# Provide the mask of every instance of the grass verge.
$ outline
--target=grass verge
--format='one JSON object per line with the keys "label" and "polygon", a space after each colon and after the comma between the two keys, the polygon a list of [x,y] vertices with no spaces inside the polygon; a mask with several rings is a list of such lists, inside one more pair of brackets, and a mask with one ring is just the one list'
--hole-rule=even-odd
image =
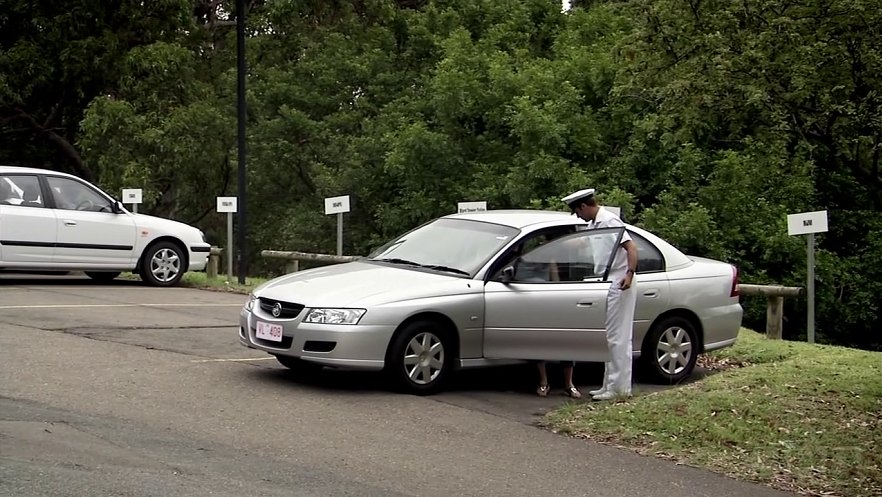
{"label": "grass verge", "polygon": [[772,341],[753,331],[742,330],[736,346],[710,354],[710,361],[724,365],[726,370],[694,383],[613,403],[572,403],[547,415],[543,423],[558,432],[633,449],[643,454],[661,456],[683,463],[805,494],[855,496],[882,495],[882,365],[882,353],[785,341]]}
{"label": "grass verge", "polygon": [[181,282],[182,286],[207,290],[224,291],[234,293],[248,294],[257,286],[267,281],[267,278],[250,277],[246,277],[244,285],[239,284],[237,280],[232,281],[228,281],[225,275],[220,275],[216,278],[208,278],[207,274],[203,272],[189,272],[184,275]]}

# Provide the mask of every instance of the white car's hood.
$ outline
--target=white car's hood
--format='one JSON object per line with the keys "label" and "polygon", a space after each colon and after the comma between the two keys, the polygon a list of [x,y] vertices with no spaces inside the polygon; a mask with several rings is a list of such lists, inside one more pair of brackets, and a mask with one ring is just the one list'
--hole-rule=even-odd
{"label": "white car's hood", "polygon": [[332,265],[291,274],[274,279],[255,289],[255,296],[302,304],[308,307],[345,307],[366,306],[449,293],[452,285],[461,286],[463,291],[467,289],[470,279],[431,272],[426,272],[399,267],[363,262],[353,262],[344,264]]}
{"label": "white car's hood", "polygon": [[[148,236],[156,234],[169,234],[180,237],[186,243],[190,244],[203,242],[201,231],[199,229],[184,223],[168,219],[142,214],[131,213],[138,229],[142,232],[141,236]],[[147,235],[142,234],[146,229]]]}

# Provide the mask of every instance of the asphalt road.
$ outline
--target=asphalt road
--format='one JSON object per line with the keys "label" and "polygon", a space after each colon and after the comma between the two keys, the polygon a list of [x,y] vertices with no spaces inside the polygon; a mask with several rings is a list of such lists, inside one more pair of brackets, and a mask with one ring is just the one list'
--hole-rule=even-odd
{"label": "asphalt road", "polygon": [[[391,393],[378,374],[330,371],[309,379],[297,378],[266,355],[239,346],[235,326],[244,296],[179,288],[155,289],[124,281],[102,286],[79,277],[35,278],[0,273],[0,496],[358,496],[541,495],[640,496],[787,496],[767,488],[607,446],[557,435],[536,426],[539,415],[567,401],[558,388],[545,400],[534,395],[535,379],[532,368],[514,367],[459,374],[450,391],[427,398]],[[585,389],[600,380],[600,369],[585,367],[576,376]]]}

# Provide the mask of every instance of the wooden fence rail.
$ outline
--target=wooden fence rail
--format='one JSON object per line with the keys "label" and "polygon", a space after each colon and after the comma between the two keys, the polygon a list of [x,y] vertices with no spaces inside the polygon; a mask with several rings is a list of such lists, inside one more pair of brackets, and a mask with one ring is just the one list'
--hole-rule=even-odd
{"label": "wooden fence rail", "polygon": [[781,339],[783,326],[783,305],[784,297],[797,297],[803,294],[803,288],[799,287],[791,287],[772,285],[739,284],[740,293],[744,295],[759,295],[767,297],[766,334],[768,339]]}
{"label": "wooden fence rail", "polygon": [[266,258],[272,258],[286,260],[285,269],[286,273],[295,272],[299,270],[299,261],[312,261],[332,264],[350,262],[363,258],[359,256],[348,256],[290,251],[284,251],[264,250],[260,254]]}

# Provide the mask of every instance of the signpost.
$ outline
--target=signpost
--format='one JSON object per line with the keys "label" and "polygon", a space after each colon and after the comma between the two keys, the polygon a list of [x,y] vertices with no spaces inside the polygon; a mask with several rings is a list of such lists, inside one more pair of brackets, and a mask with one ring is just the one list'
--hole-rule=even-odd
{"label": "signpost", "polygon": [[123,204],[132,204],[134,214],[138,212],[138,204],[142,203],[142,189],[123,189],[122,192]]}
{"label": "signpost", "polygon": [[338,223],[337,228],[337,255],[342,255],[343,220],[343,214],[350,211],[350,198],[347,194],[346,196],[331,197],[325,199],[325,215],[336,214]]}
{"label": "signpost", "polygon": [[788,235],[808,235],[807,248],[808,269],[807,282],[808,307],[807,326],[808,343],[815,343],[815,336],[814,281],[814,234],[828,231],[827,211],[817,211],[787,215],[788,229]]}
{"label": "signpost", "polygon": [[487,210],[487,201],[476,201],[474,202],[458,202],[458,213],[465,213],[485,211]]}
{"label": "signpost", "polygon": [[228,281],[232,282],[233,272],[233,259],[234,255],[233,246],[233,214],[237,212],[237,197],[217,197],[217,212],[227,213],[227,244],[226,248],[227,266],[227,273]]}

